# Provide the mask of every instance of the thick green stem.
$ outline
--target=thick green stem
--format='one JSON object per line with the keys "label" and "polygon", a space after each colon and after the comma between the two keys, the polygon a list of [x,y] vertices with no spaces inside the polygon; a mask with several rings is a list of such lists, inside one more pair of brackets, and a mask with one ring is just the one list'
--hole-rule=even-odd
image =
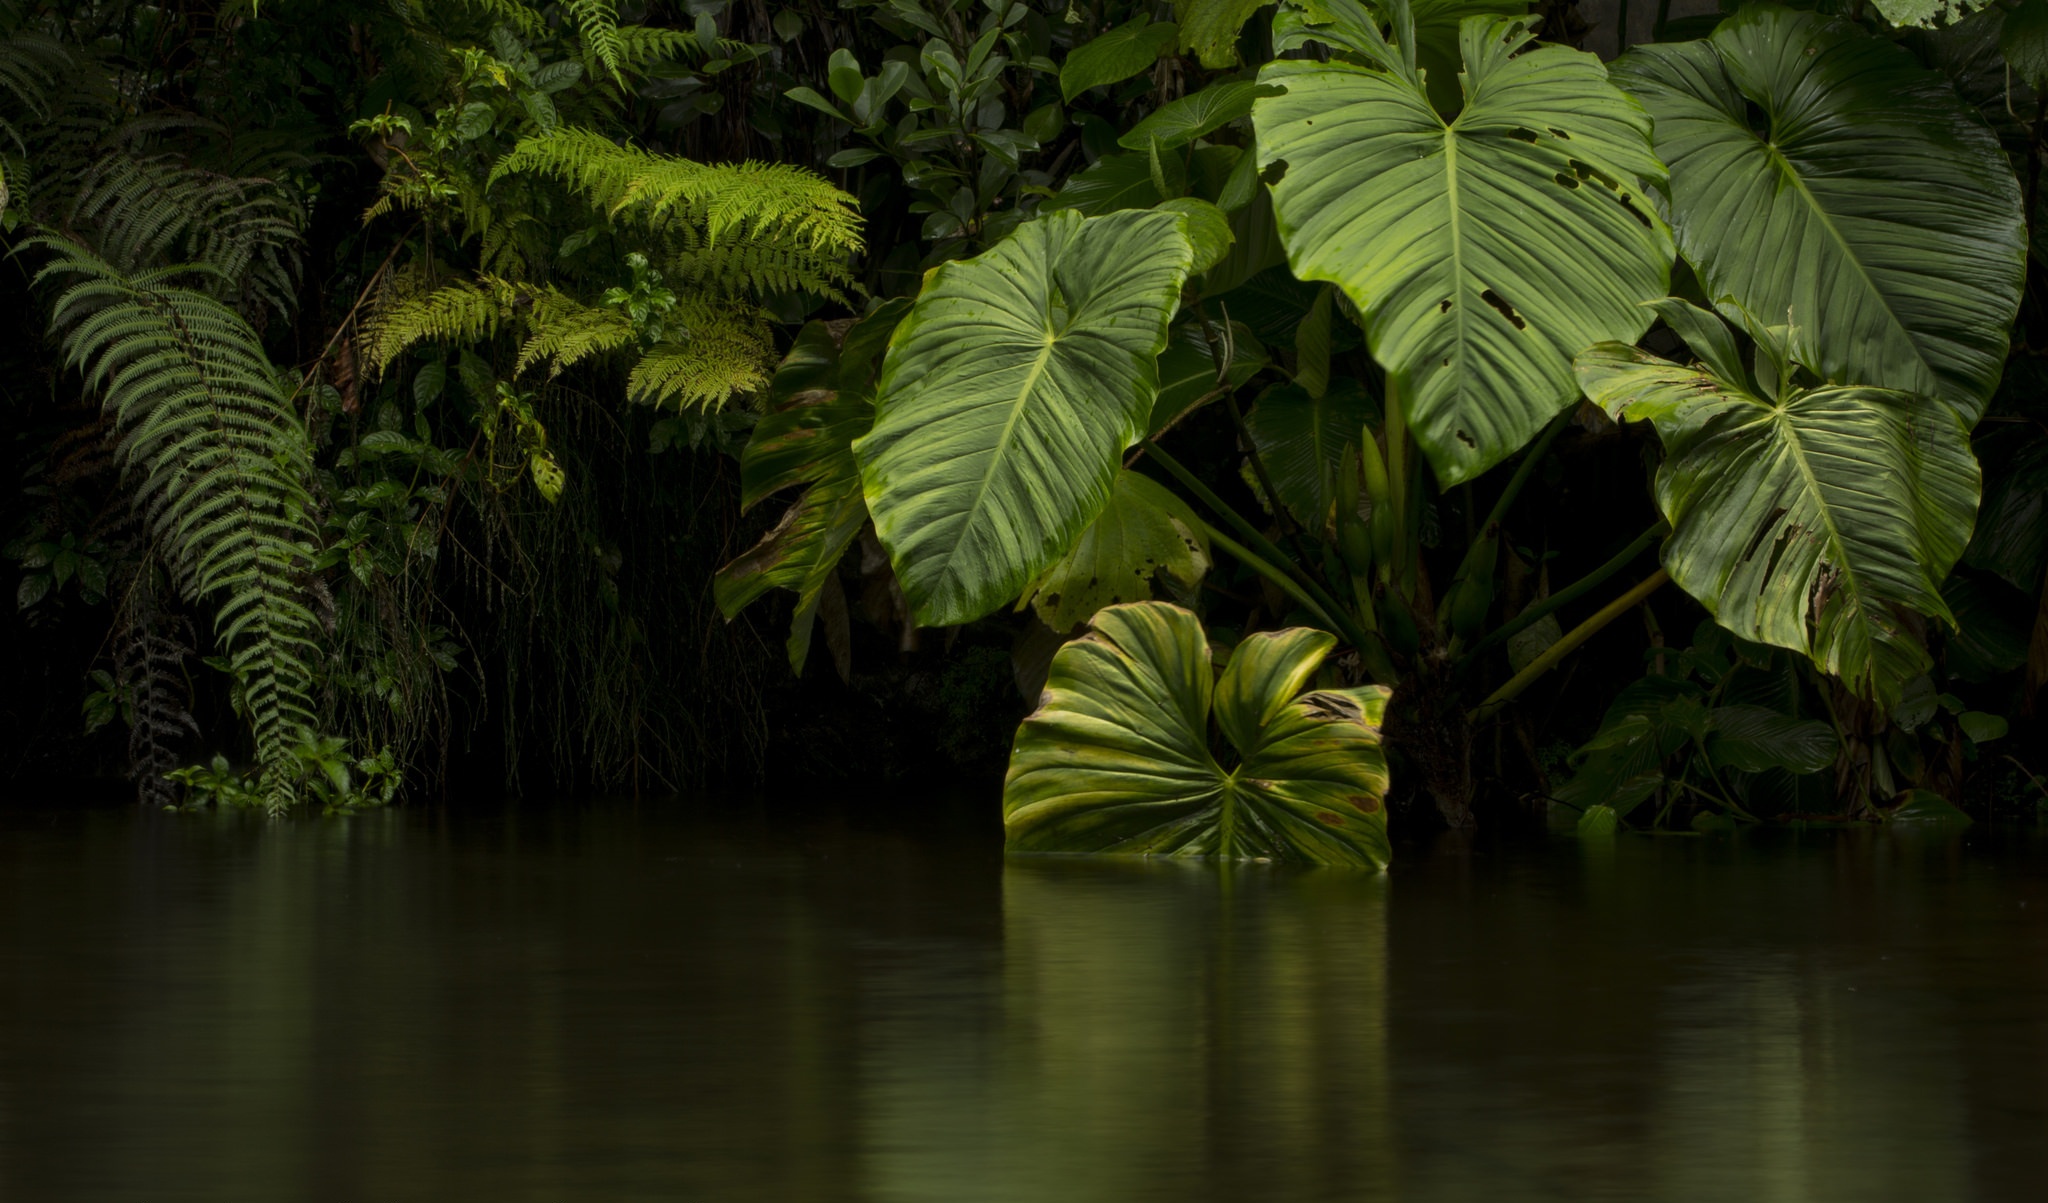
{"label": "thick green stem", "polygon": [[1463,672],[1477,664],[1479,656],[1525,630],[1546,616],[1590,592],[1626,566],[1669,530],[1668,525],[1661,520],[1640,535],[1621,551],[1587,575],[1564,589],[1532,604],[1521,613],[1479,641],[1456,662],[1455,671]]}
{"label": "thick green stem", "polygon": [[1391,684],[1395,678],[1395,672],[1378,640],[1361,626],[1341,607],[1325,606],[1282,569],[1230,538],[1212,524],[1203,521],[1205,532],[1211,541],[1280,589],[1317,618],[1324,627],[1343,638],[1356,649],[1367,669],[1378,683]]}
{"label": "thick green stem", "polygon": [[1287,572],[1228,536],[1212,524],[1203,520],[1205,532],[1211,541],[1280,589],[1310,612],[1322,624],[1333,631],[1341,631],[1336,615],[1330,612]]}
{"label": "thick green stem", "polygon": [[[1286,554],[1175,459],[1156,444],[1147,443],[1147,453],[1217,515],[1225,519],[1244,538],[1250,549],[1241,547],[1210,524],[1203,523],[1226,549],[1256,571],[1266,569],[1286,577],[1291,587],[1283,586],[1290,595],[1305,603],[1326,622],[1326,626],[1353,644],[1376,674],[1386,661],[1384,649],[1329,593],[1288,559]],[[1389,665],[1381,681],[1392,681],[1391,669]],[[1260,572],[1274,580],[1268,571]]]}
{"label": "thick green stem", "polygon": [[1516,697],[1569,654],[1618,617],[1640,603],[1670,579],[1668,572],[1661,568],[1566,634],[1468,714],[1468,721],[1476,723],[1487,717],[1502,705]]}

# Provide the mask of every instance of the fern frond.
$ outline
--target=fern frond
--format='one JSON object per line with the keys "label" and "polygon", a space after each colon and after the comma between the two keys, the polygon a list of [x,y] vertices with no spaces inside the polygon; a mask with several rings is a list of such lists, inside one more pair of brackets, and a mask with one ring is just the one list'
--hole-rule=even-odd
{"label": "fern frond", "polygon": [[773,236],[807,243],[812,249],[845,255],[861,249],[860,218],[852,198],[810,171],[790,165],[751,162],[735,165],[710,165],[618,145],[594,131],[567,127],[539,137],[524,138],[492,168],[491,183],[513,174],[530,173],[558,180],[615,216],[631,211],[656,228],[675,220],[701,227],[709,243],[733,234],[753,238]]}
{"label": "fern frond", "polygon": [[223,284],[286,316],[292,311],[300,262],[301,226],[299,207],[269,179],[219,176],[184,165],[170,156],[139,157],[110,152],[94,159],[81,176],[64,224],[90,241],[100,257],[119,270],[131,272],[167,259],[207,266]]}
{"label": "fern frond", "polygon": [[440,0],[432,7],[452,9],[502,23],[510,27],[525,39],[541,38],[546,33],[546,19],[541,13],[517,0]]}
{"label": "fern frond", "polygon": [[628,74],[641,74],[660,62],[698,62],[711,57],[742,58],[750,49],[749,43],[738,39],[716,38],[708,45],[692,31],[658,28],[641,25],[621,25],[615,31],[619,61]]}
{"label": "fern frond", "polygon": [[540,361],[549,361],[551,376],[589,356],[629,345],[636,335],[630,321],[616,308],[587,306],[549,286],[536,286],[482,274],[475,280],[447,285],[425,295],[396,302],[377,311],[361,343],[374,372],[381,373],[410,346],[423,341],[441,341],[459,345],[475,345],[495,337],[514,321],[524,326],[527,335],[516,360],[515,373],[523,373]]}
{"label": "fern frond", "polygon": [[138,509],[183,595],[214,604],[216,633],[237,679],[274,809],[291,803],[295,747],[316,724],[312,700],[317,621],[301,590],[318,538],[305,485],[312,467],[305,433],[281,392],[256,334],[238,313],[211,295],[176,284],[190,269],[127,272],[69,239],[45,235],[31,241],[54,254],[37,278],[74,277],[53,305],[53,323],[62,329],[65,353],[115,422],[118,457],[135,486]]}
{"label": "fern frond", "polygon": [[565,5],[576,26],[587,51],[610,72],[615,81],[623,83],[621,50],[616,5],[612,0],[565,0]]}
{"label": "fern frond", "polygon": [[540,360],[550,360],[551,377],[590,355],[618,349],[631,343],[636,335],[630,320],[617,308],[586,306],[551,288],[532,290],[526,294],[531,304],[525,315],[530,333],[515,362],[515,374],[523,373]]}
{"label": "fern frond", "polygon": [[33,30],[16,28],[0,37],[0,98],[8,102],[0,111],[0,136],[12,143],[18,152],[26,153],[28,145],[19,127],[22,117],[37,121],[48,120],[50,113],[50,94],[71,63],[69,52],[57,41]]}
{"label": "fern frond", "polygon": [[823,253],[801,241],[769,236],[746,240],[711,243],[685,228],[662,264],[672,278],[707,291],[760,296],[801,291],[813,292],[836,301],[845,302],[844,290],[853,286],[854,276],[844,257]]}
{"label": "fern frond", "polygon": [[514,287],[496,277],[484,276],[473,282],[457,282],[422,296],[403,299],[379,309],[367,324],[360,349],[374,373],[381,374],[398,355],[416,343],[432,339],[470,346],[493,338],[512,315],[517,296]]}
{"label": "fern frond", "polygon": [[764,314],[728,304],[720,306],[699,298],[682,298],[673,316],[688,332],[682,340],[659,342],[642,356],[628,378],[628,396],[633,402],[657,406],[720,408],[736,397],[756,393],[767,386],[775,361],[773,339]]}

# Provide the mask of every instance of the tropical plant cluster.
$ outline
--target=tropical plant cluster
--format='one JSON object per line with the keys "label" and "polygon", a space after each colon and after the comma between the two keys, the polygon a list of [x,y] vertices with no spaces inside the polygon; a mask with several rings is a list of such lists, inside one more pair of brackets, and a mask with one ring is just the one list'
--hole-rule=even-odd
{"label": "tropical plant cluster", "polygon": [[33,672],[73,681],[86,724],[115,734],[145,800],[371,805],[446,781],[481,738],[566,780],[668,788],[757,767],[789,714],[940,714],[1009,757],[1002,804],[1012,848],[1386,864],[1390,828],[1545,810],[1585,830],[1915,819],[2047,799],[2024,747],[2048,664],[2048,460],[2036,224],[2048,99],[2048,4],[1733,4],[1588,47],[1590,9],[1507,0],[816,1],[214,0],[56,5],[0,6],[0,219],[18,273],[9,377],[18,640],[45,631]]}

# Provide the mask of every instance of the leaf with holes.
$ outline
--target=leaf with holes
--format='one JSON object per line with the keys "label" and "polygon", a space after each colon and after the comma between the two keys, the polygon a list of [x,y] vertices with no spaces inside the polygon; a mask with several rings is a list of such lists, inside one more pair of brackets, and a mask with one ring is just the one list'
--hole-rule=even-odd
{"label": "leaf with holes", "polygon": [[891,341],[879,384],[875,429],[854,445],[868,505],[915,619],[926,626],[966,622],[1015,597],[1067,549],[1108,500],[1124,451],[1142,436],[1157,387],[1157,360],[1187,277],[1192,254],[1178,215],[1132,210],[1089,219],[1065,210],[1028,223],[983,255],[935,267]]}
{"label": "leaf with holes", "polygon": [[[1179,606],[1149,602],[1111,607],[1097,614],[1087,634],[1065,645],[1055,656],[1040,704],[1018,731],[1004,787],[1006,845],[1013,851],[1264,858],[1360,867],[1384,867],[1390,860],[1383,800],[1389,779],[1379,733],[1389,692],[1381,686],[1303,691],[1336,641],[1324,632],[1299,628],[1253,635],[1239,643],[1218,679],[1200,621]],[[1228,768],[1211,747],[1227,748]],[[1211,741],[1212,716],[1222,741]]]}
{"label": "leaf with holes", "polygon": [[1041,577],[1031,593],[1031,604],[1043,622],[1054,631],[1069,632],[1109,605],[1151,599],[1155,575],[1164,570],[1183,588],[1198,584],[1212,562],[1203,524],[1183,500],[1151,479],[1127,469],[1119,475],[1108,504],[1076,541],[1072,549]]}
{"label": "leaf with holes", "polygon": [[1662,180],[1663,169],[1650,151],[1650,120],[1639,105],[1610,84],[1597,57],[1556,45],[1533,48],[1527,20],[1468,17],[1459,28],[1466,104],[1448,122],[1431,106],[1421,77],[1367,20],[1346,18],[1310,33],[1341,51],[1326,64],[1296,59],[1269,63],[1258,78],[1287,92],[1255,102],[1259,162],[1269,175],[1277,221],[1296,276],[1338,284],[1362,312],[1372,355],[1406,381],[1411,429],[1444,486],[1468,480],[1512,454],[1576,398],[1571,357],[1596,341],[1636,339],[1652,320],[1641,304],[1666,292],[1672,242],[1641,186]]}
{"label": "leaf with holes", "polygon": [[1710,298],[1730,298],[1761,322],[1792,327],[1792,357],[1834,383],[1875,385],[1939,397],[1975,422],[2000,377],[2021,286],[2026,251],[2019,188],[1995,138],[1943,80],[1889,41],[1867,34],[1845,20],[1758,4],[1730,18],[1706,41],[1640,47],[1615,64],[1614,74],[1654,115],[1657,153],[1670,165],[1670,213],[1680,250],[1698,270]]}
{"label": "leaf with holes", "polygon": [[1698,369],[1683,367],[1619,344],[1602,344],[1578,358],[1578,374],[1588,396],[1615,416],[1652,420],[1668,452],[1655,480],[1658,504],[1673,528],[1662,555],[1672,578],[1738,636],[1804,653],[1859,692],[1888,704],[1930,663],[1919,633],[1921,615],[1953,622],[1939,587],[1967,544],[1978,503],[1979,473],[1960,415],[1944,402],[1895,391],[1863,387],[1795,388],[1773,402]]}
{"label": "leaf with holes", "polygon": [[757,545],[720,569],[714,579],[714,598],[728,621],[771,588],[787,588],[798,595],[786,652],[793,672],[802,674],[823,592],[841,558],[868,518],[851,443],[870,428],[874,420],[873,385],[885,341],[908,305],[895,300],[860,322],[813,322],[804,327],[770,384],[767,412],[757,424],[741,456],[742,508],[750,509],[782,491],[799,487],[804,491]]}

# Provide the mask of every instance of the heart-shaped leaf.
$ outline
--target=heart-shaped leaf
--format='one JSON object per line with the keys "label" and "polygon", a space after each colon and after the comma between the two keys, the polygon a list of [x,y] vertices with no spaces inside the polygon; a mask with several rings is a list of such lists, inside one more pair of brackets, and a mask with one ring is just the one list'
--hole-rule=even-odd
{"label": "heart-shaped leaf", "polygon": [[1177,215],[1129,210],[1091,219],[1065,210],[1031,221],[983,255],[935,267],[892,339],[879,384],[875,428],[854,445],[868,505],[915,619],[928,626],[970,621],[1014,597],[1061,555],[1107,501],[1124,451],[1143,435],[1157,386],[1157,361],[1189,271],[1191,251]]}
{"label": "heart-shaped leaf", "polygon": [[[1056,654],[1040,705],[1018,731],[1005,786],[1005,825],[1011,850],[1282,859],[1329,865],[1384,867],[1389,858],[1383,803],[1388,774],[1378,732],[1389,692],[1382,687],[1302,691],[1336,641],[1324,632],[1296,629],[1252,635],[1239,644],[1218,680],[1199,619],[1179,606],[1152,602],[1109,607],[1096,615],[1089,632]],[[1210,751],[1212,714],[1236,763],[1228,768]]]}
{"label": "heart-shaped leaf", "polygon": [[1929,664],[1916,614],[1950,619],[1939,587],[1967,544],[1978,503],[1979,471],[1959,414],[1941,401],[1867,386],[1793,389],[1773,402],[1703,371],[1660,360],[1632,347],[1604,343],[1579,358],[1578,373],[1587,395],[1616,416],[1653,421],[1668,452],[1655,480],[1658,503],[1673,529],[1662,556],[1672,578],[1738,636],[1804,653],[1859,691],[1888,704]]}
{"label": "heart-shaped leaf", "polygon": [[1974,422],[1999,379],[2021,286],[2026,251],[2019,188],[1997,140],[1940,76],[1919,66],[1906,51],[1839,18],[1755,4],[1726,21],[1704,41],[1640,47],[1614,64],[1614,77],[1641,100],[1655,118],[1656,149],[1669,166],[1670,216],[1682,254],[1697,268],[1710,298],[1729,298],[1762,323],[1789,325],[1792,357],[1834,383],[1873,385],[1940,397]]}
{"label": "heart-shaped leaf", "polygon": [[1650,152],[1649,115],[1610,83],[1597,57],[1560,46],[1534,47],[1527,21],[1470,16],[1459,27],[1465,104],[1449,121],[1433,109],[1421,78],[1369,21],[1348,19],[1308,33],[1345,51],[1327,62],[1288,60],[1267,64],[1258,78],[1287,92],[1254,104],[1258,155],[1271,183],[1277,222],[1297,277],[1337,283],[1362,312],[1373,356],[1405,381],[1411,428],[1444,486],[1470,479],[1512,454],[1576,397],[1571,357],[1599,340],[1634,341],[1652,318],[1640,304],[1666,292],[1672,242],[1640,187],[1662,179],[1663,167]]}

